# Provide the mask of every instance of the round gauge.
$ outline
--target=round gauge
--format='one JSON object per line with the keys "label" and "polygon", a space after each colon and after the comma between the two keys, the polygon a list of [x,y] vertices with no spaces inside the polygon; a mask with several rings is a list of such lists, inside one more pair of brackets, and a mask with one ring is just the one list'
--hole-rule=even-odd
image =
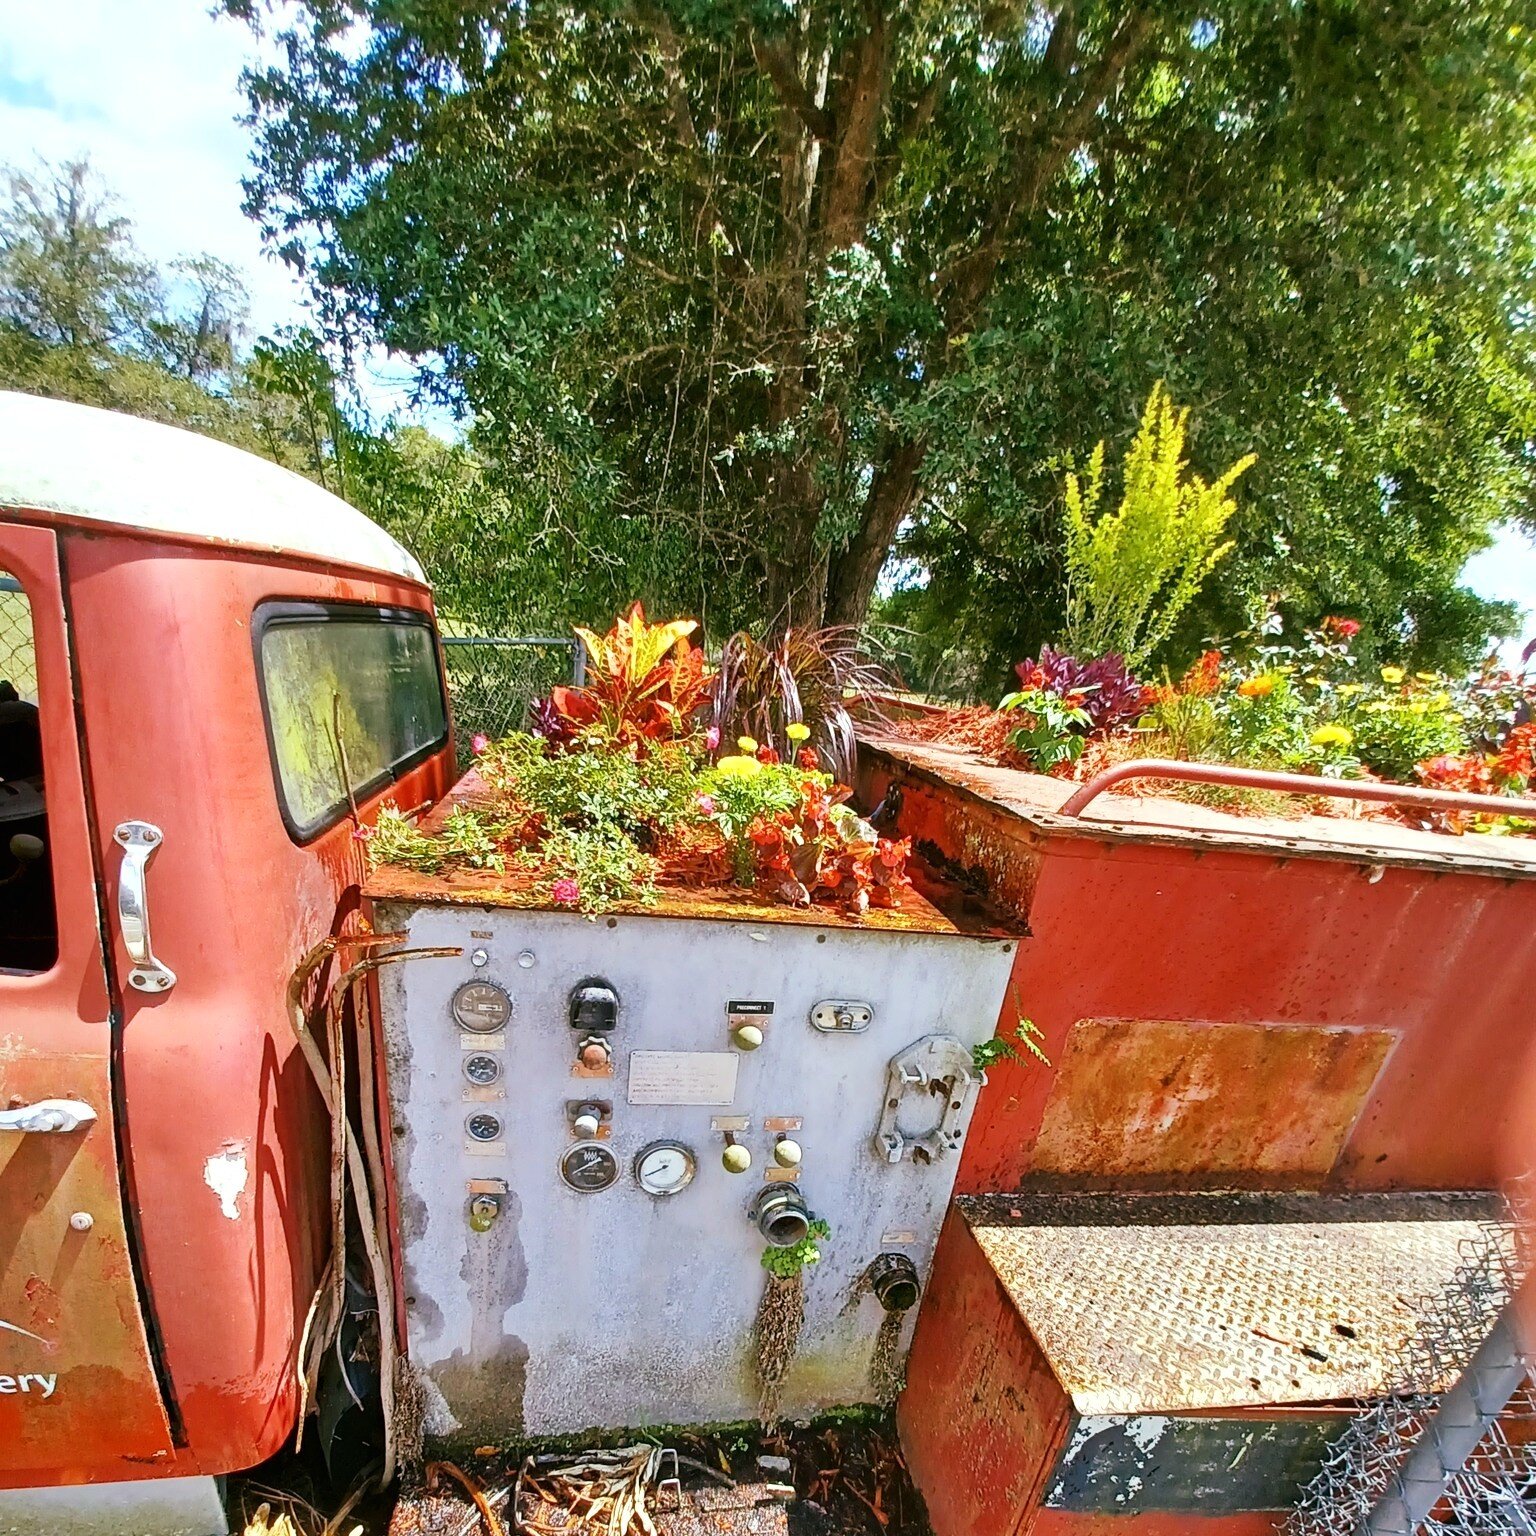
{"label": "round gauge", "polygon": [[571,1189],[582,1193],[597,1192],[609,1188],[617,1178],[619,1169],[616,1157],[606,1144],[596,1141],[582,1141],[570,1145],[560,1159],[560,1176]]}
{"label": "round gauge", "polygon": [[678,1194],[691,1183],[697,1170],[697,1160],[691,1149],[678,1141],[662,1140],[648,1145],[637,1154],[634,1163],[634,1175],[642,1190],[656,1198]]}
{"label": "round gauge", "polygon": [[469,1116],[466,1121],[466,1131],[470,1138],[483,1143],[496,1141],[502,1135],[502,1123],[496,1115],[488,1113],[476,1113]]}
{"label": "round gauge", "polygon": [[497,1057],[482,1053],[476,1053],[464,1057],[462,1068],[465,1078],[472,1084],[479,1086],[488,1086],[498,1081],[501,1075],[501,1063]]}
{"label": "round gauge", "polygon": [[504,1029],[510,1020],[512,1012],[512,1000],[503,988],[491,982],[475,980],[463,984],[453,993],[451,1009],[454,1020],[462,1029],[478,1033],[488,1033]]}

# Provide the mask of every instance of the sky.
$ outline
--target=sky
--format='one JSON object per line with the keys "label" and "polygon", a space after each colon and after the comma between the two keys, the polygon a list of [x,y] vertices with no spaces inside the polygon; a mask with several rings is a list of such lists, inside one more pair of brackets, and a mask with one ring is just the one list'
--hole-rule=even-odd
{"label": "sky", "polygon": [[[114,189],[145,253],[160,262],[207,251],[241,270],[250,289],[252,334],[304,321],[303,291],[297,279],[264,251],[255,226],[242,215],[240,178],[247,168],[251,139],[238,120],[243,108],[238,76],[257,46],[247,28],[208,13],[208,0],[0,0],[0,160],[28,169],[40,158],[55,161],[87,155]],[[1516,601],[1525,612],[1524,634],[1505,651],[1515,655],[1524,639],[1536,638],[1536,546],[1512,529],[1468,564],[1466,581],[1485,596]],[[358,385],[372,411],[406,413],[407,369],[377,354],[368,363]],[[445,431],[442,418],[424,423]]]}
{"label": "sky", "polygon": [[[241,178],[248,166],[251,134],[238,121],[244,105],[239,86],[240,70],[255,57],[255,40],[247,27],[209,14],[211,0],[0,0],[0,161],[28,170],[40,159],[55,162],[87,155],[118,199],[119,211],[132,220],[140,249],[161,264],[183,255],[209,253],[228,261],[244,275],[250,293],[252,336],[305,321],[303,286],[289,270],[264,252],[256,226],[241,213]],[[370,359],[359,385],[370,407],[381,414],[404,408],[408,370],[381,355]]]}

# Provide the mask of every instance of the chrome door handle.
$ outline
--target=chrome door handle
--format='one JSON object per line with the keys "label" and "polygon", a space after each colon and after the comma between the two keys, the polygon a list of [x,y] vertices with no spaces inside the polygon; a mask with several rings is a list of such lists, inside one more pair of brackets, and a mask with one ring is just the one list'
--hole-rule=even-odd
{"label": "chrome door handle", "polygon": [[78,1101],[66,1099],[46,1099],[36,1103],[7,1110],[0,1110],[0,1131],[35,1132],[72,1132],[96,1120],[96,1112],[90,1106]]}
{"label": "chrome door handle", "polygon": [[114,839],[123,850],[118,883],[118,918],[125,945],[133,965],[128,977],[129,985],[143,992],[163,994],[176,984],[176,974],[154,956],[151,940],[147,887],[147,865],[164,838],[158,827],[143,821],[126,821],[115,828]]}

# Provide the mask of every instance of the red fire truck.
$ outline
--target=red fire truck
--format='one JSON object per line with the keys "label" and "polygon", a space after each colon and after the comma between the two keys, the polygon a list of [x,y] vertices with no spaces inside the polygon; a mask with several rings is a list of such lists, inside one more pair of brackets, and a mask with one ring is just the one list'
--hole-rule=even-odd
{"label": "red fire truck", "polygon": [[[360,829],[387,798],[408,812],[444,799],[454,779],[452,732],[431,594],[413,557],[349,505],[274,465],[194,435],[81,407],[0,393],[0,1526],[35,1532],[222,1530],[217,1479],[272,1455],[296,1428],[299,1336],[331,1247],[330,1120],[291,1027],[284,996],[298,958],[357,923],[367,876]],[[1421,1321],[1414,1288],[1451,1283],[1463,1234],[1499,1226],[1493,1192],[1529,1151],[1532,934],[1536,934],[1536,841],[1441,836],[1376,821],[1246,818],[1155,799],[1083,792],[930,747],[866,743],[858,788],[936,867],[1007,906],[1018,941],[1003,1028],[1031,1013],[1052,1063],[1002,1061],[979,1096],[916,1329],[897,1423],[938,1534],[1271,1532],[1360,1399],[1393,1390],[1393,1364]],[[431,1244],[478,1241],[456,1204]],[[557,1186],[551,1166],[505,1198],[538,1202]],[[501,1315],[475,1313],[476,1338],[495,1355]],[[800,1050],[785,1018],[772,1043]]]}
{"label": "red fire truck", "polygon": [[[279,467],[191,433],[83,407],[0,393],[0,1488],[140,1484],[139,1497],[204,1518],[217,1476],[259,1463],[293,1433],[297,1333],[326,1255],[325,1117],[296,1049],[283,992],[296,958],[355,911],[364,849],[353,837],[352,804],[364,819],[384,796],[407,808],[439,796],[454,765],[432,596],[414,558],[354,508]],[[133,1487],[116,1488],[117,1529],[136,1529]]]}

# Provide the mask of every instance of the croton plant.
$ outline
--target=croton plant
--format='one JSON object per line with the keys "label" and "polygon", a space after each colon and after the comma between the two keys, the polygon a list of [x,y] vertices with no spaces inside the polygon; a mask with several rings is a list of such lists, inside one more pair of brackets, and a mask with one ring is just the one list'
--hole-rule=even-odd
{"label": "croton plant", "polygon": [[[551,903],[597,912],[620,901],[655,902],[662,885],[749,886],[768,899],[802,907],[822,902],[855,914],[901,902],[909,843],[882,837],[848,805],[851,791],[827,770],[812,738],[834,743],[844,734],[843,722],[803,719],[798,700],[786,711],[783,690],[756,717],[775,720],[779,742],[742,736],[722,752],[718,682],[693,638],[698,628],[692,619],[651,623],[637,602],[604,634],[577,628],[587,661],[584,685],[558,688],[531,707],[532,731],[476,746],[484,796],[456,809],[436,835],[423,835],[394,810],[386,810],[369,845],[374,860],[430,871],[479,870],[522,883]],[[751,707],[738,668],[731,680],[730,712]],[[824,689],[840,711],[842,693]]]}

